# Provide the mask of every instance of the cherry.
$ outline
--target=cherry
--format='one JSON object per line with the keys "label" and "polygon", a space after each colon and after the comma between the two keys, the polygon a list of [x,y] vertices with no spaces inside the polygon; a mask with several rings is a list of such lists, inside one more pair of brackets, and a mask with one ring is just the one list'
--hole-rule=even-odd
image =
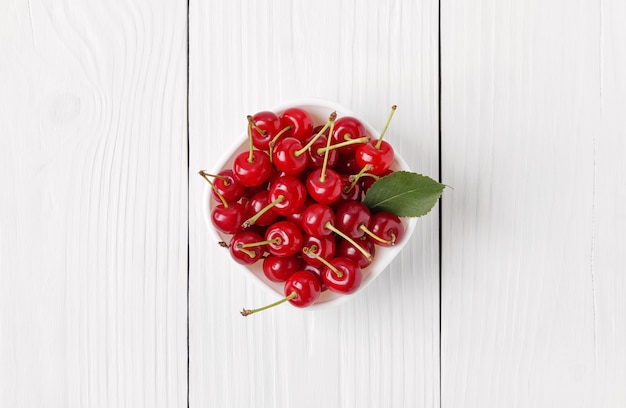
{"label": "cherry", "polygon": [[[199,171],[199,174],[209,182],[213,186],[212,193],[214,198],[220,201],[220,195],[228,202],[236,202],[245,194],[245,187],[235,180],[232,170],[227,169],[219,172],[215,175],[208,173],[203,170]],[[214,179],[212,183],[207,177],[213,177]]]}
{"label": "cherry", "polygon": [[333,258],[335,256],[336,246],[335,238],[331,236],[319,236],[307,235],[304,240],[302,252],[302,259],[307,263],[314,266],[319,267],[323,265],[321,261],[308,253],[310,252],[320,257],[327,259]]}
{"label": "cherry", "polygon": [[281,124],[280,117],[273,112],[267,111],[257,112],[254,116],[248,116],[249,127],[252,127],[252,138],[254,147],[261,150],[268,150],[270,142],[279,131]]}
{"label": "cherry", "polygon": [[326,227],[326,223],[334,224],[334,220],[335,218],[334,213],[330,207],[324,204],[314,203],[307,207],[302,214],[302,228],[307,234],[318,237],[331,235],[332,231]]}
{"label": "cherry", "polygon": [[264,260],[262,268],[265,276],[271,281],[276,282],[284,282],[295,272],[300,269],[301,261],[296,255],[286,256],[278,256],[269,254]]}
{"label": "cherry", "polygon": [[[336,249],[335,256],[339,257],[343,257],[351,259],[356,262],[361,268],[365,268],[370,265],[373,259],[369,259],[364,256],[353,244],[348,241],[344,240],[339,240],[338,244]],[[375,256],[375,246],[370,240],[364,237],[355,240],[361,247],[366,249],[372,256]]]}
{"label": "cherry", "polygon": [[293,176],[286,175],[278,179],[270,186],[269,195],[269,199],[273,202],[279,201],[274,205],[274,211],[279,214],[285,216],[300,210],[306,201],[307,193],[305,186],[299,179]]}
{"label": "cherry", "polygon": [[388,170],[392,163],[394,158],[394,151],[391,145],[387,142],[383,140],[384,136],[397,107],[393,105],[386,124],[379,138],[358,147],[355,153],[355,158],[359,166],[362,168],[369,164],[370,168],[370,172],[376,175],[381,174]]}
{"label": "cherry", "polygon": [[321,285],[318,277],[314,273],[306,271],[296,271],[286,282],[284,290],[286,295],[296,291],[297,297],[290,301],[291,304],[298,307],[306,307],[311,305],[318,299],[321,292]]}
{"label": "cherry", "polygon": [[[270,204],[269,195],[269,191],[263,190],[255,194],[248,202],[246,206],[246,214],[249,219],[255,216],[254,225],[267,226],[273,223],[279,216],[274,210],[270,208],[262,213],[260,212]],[[261,215],[257,214],[261,213]]]}
{"label": "cherry", "polygon": [[242,230],[242,224],[246,218],[246,210],[244,206],[237,202],[226,205],[222,204],[216,205],[211,212],[211,220],[214,226],[220,231],[227,234],[233,234]]}
{"label": "cherry", "polygon": [[236,156],[233,163],[233,171],[235,179],[241,184],[247,187],[253,187],[261,185],[267,181],[272,171],[272,164],[267,153],[259,150],[254,150],[249,152],[243,152]]}
{"label": "cherry", "polygon": [[392,246],[399,242],[404,234],[404,227],[400,219],[396,216],[388,212],[378,212],[371,216],[368,228],[370,233],[366,231],[368,238],[374,243],[381,246]]}
{"label": "cherry", "polygon": [[359,238],[365,235],[364,227],[366,228],[369,223],[371,215],[369,208],[361,202],[355,201],[348,201],[337,208],[335,212],[335,226],[348,235],[353,238]]}
{"label": "cherry", "polygon": [[356,151],[355,156],[357,162],[360,167],[363,167],[367,165],[371,166],[370,172],[375,175],[381,174],[388,170],[392,163],[394,158],[394,150],[388,142],[378,139],[383,143],[378,147],[374,147],[379,144],[374,140],[362,146]]}
{"label": "cherry", "polygon": [[311,135],[313,128],[313,121],[309,113],[304,109],[293,107],[285,110],[280,116],[280,125],[282,129],[289,127],[291,128],[285,134],[286,137],[292,137],[302,141],[309,137]]}
{"label": "cherry", "polygon": [[259,244],[263,239],[263,237],[257,233],[250,231],[240,231],[234,235],[228,245],[231,255],[236,262],[246,265],[252,264],[259,260],[263,255],[265,251],[265,245]]}
{"label": "cherry", "polygon": [[305,149],[303,152],[303,145],[297,138],[287,137],[278,141],[278,142],[273,149],[272,158],[275,167],[287,174],[297,174],[302,172],[307,167],[308,161],[308,156]]}
{"label": "cherry", "polygon": [[345,294],[352,293],[357,290],[361,283],[362,279],[362,270],[356,262],[348,258],[340,257],[335,257],[329,261],[317,255],[306,247],[305,249],[308,255],[316,258],[326,266],[322,271],[322,279],[328,289],[334,292]]}
{"label": "cherry", "polygon": [[326,204],[331,204],[338,200],[342,193],[343,189],[341,178],[340,178],[338,173],[331,169],[317,169],[310,173],[306,180],[306,187],[309,194],[313,199],[319,203]]}
{"label": "cherry", "polygon": [[294,223],[284,220],[275,223],[268,227],[265,233],[265,243],[267,246],[267,250],[273,255],[285,257],[293,255],[299,252],[302,247],[304,240],[301,230]]}
{"label": "cherry", "polygon": [[266,306],[252,310],[244,309],[240,312],[242,316],[247,316],[254,313],[265,310],[283,303],[287,301],[293,305],[302,308],[312,305],[319,297],[321,292],[321,285],[317,276],[313,272],[301,270],[296,272],[289,277],[285,283],[284,289],[285,297],[278,301]]}
{"label": "cherry", "polygon": [[287,175],[279,178],[271,185],[268,195],[269,202],[261,209],[244,223],[244,228],[254,224],[268,211],[272,210],[277,214],[282,215],[286,215],[300,210],[306,201],[306,189],[300,180],[296,177]]}
{"label": "cherry", "polygon": [[[357,139],[366,137],[366,129],[360,120],[350,116],[345,116],[340,118],[336,121],[334,129],[331,133],[334,144],[344,142],[353,139]],[[340,153],[343,154],[354,153],[359,145],[349,145],[341,148]]]}
{"label": "cherry", "polygon": [[338,257],[331,260],[330,262],[322,272],[322,279],[330,291],[346,294],[352,293],[357,290],[361,283],[362,279],[362,270],[356,262],[348,258]]}

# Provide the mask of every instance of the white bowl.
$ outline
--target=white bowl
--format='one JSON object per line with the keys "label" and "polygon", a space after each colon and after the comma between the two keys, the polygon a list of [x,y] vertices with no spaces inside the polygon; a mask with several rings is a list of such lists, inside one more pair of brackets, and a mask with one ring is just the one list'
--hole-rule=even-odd
{"label": "white bowl", "polygon": [[[416,224],[416,218],[401,218],[405,228],[405,234],[401,241],[393,247],[383,247],[377,245],[374,260],[368,267],[363,269],[363,280],[357,291],[348,295],[337,294],[329,290],[323,291],[316,303],[303,310],[317,310],[345,302],[357,295],[379,276],[402,249],[408,241],[414,231]],[[278,114],[290,107],[297,107],[308,111],[312,118],[315,126],[326,123],[330,114],[335,110],[338,118],[344,116],[352,116],[358,118],[366,128],[368,135],[374,138],[379,138],[379,132],[370,126],[367,122],[351,111],[335,103],[317,99],[302,99],[288,102],[275,107],[269,110]],[[224,249],[223,256],[228,258],[239,271],[252,280],[258,283],[260,287],[278,299],[284,297],[284,284],[273,282],[266,278],[263,272],[261,260],[250,266],[245,266],[237,263],[231,259],[229,250]],[[203,196],[202,209],[207,226],[216,243],[220,241],[229,242],[232,235],[224,234],[214,228],[210,216],[212,210],[219,202],[212,197],[211,188],[207,183]],[[249,149],[247,128],[245,129],[237,142],[228,150],[210,172],[216,174],[222,170],[232,168],[232,163],[236,155]],[[396,150],[394,162],[391,169],[411,171]]]}

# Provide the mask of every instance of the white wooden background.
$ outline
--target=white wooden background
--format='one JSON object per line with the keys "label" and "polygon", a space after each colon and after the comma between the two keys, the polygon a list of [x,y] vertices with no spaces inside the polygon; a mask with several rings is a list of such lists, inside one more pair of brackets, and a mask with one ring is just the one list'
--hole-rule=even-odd
{"label": "white wooden background", "polygon": [[[619,0],[298,1],[259,0],[147,1],[0,0],[0,407],[626,407],[626,170],[623,164],[626,149],[626,3]],[[411,166],[450,185],[437,209],[421,220],[412,241],[386,271],[356,299],[333,309],[313,313],[285,306],[243,319],[237,311],[274,300],[242,277],[209,238],[202,217],[203,180],[195,173],[211,166],[245,129],[245,115],[300,97],[321,97],[349,107],[380,129],[391,104],[399,105],[389,136]]]}

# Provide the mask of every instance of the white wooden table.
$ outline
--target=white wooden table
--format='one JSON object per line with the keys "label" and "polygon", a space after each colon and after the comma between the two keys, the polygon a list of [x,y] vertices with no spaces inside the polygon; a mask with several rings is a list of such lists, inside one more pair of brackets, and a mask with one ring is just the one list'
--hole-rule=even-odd
{"label": "white wooden table", "polygon": [[[0,407],[626,407],[626,58],[626,3],[620,0],[580,1],[287,1],[100,1],[0,0]],[[428,174],[451,186],[434,212],[420,220],[414,237],[388,270],[357,298],[333,309],[313,313],[285,306],[243,319],[237,311],[276,300],[245,279],[210,240],[202,215],[204,181],[195,173],[213,164],[245,129],[245,115],[300,97],[320,97],[348,106],[380,130],[392,103],[399,106],[389,135],[414,171]]]}

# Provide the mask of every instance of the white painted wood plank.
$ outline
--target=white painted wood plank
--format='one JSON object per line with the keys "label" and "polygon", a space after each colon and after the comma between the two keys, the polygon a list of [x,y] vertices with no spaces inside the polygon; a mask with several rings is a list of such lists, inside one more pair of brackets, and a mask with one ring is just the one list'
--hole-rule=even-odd
{"label": "white painted wood plank", "polygon": [[442,407],[616,407],[626,405],[626,355],[622,346],[626,343],[626,283],[623,276],[626,217],[623,209],[626,192],[621,159],[626,152],[624,122],[625,90],[622,72],[626,69],[624,7],[619,1],[583,2],[442,1],[442,181],[455,187],[443,202],[442,361]]}
{"label": "white painted wood plank", "polygon": [[0,4],[0,407],[133,407],[186,406],[187,397],[186,330],[187,218],[186,95],[186,4],[180,2],[126,1],[76,2],[21,0]]}
{"label": "white painted wood plank", "polygon": [[285,306],[243,319],[239,314],[241,307],[261,305],[276,300],[242,277],[209,238],[201,213],[204,182],[196,173],[203,168],[210,168],[245,129],[245,116],[294,98],[317,97],[333,100],[354,110],[379,129],[383,126],[391,103],[400,106],[390,129],[390,138],[416,171],[436,176],[438,151],[437,2],[394,2],[390,1],[334,2],[328,0],[312,2],[228,1],[191,2],[190,13],[190,406],[358,407],[403,406],[439,406],[438,223],[436,211],[424,219],[400,258],[359,297],[334,309],[312,313]]}

